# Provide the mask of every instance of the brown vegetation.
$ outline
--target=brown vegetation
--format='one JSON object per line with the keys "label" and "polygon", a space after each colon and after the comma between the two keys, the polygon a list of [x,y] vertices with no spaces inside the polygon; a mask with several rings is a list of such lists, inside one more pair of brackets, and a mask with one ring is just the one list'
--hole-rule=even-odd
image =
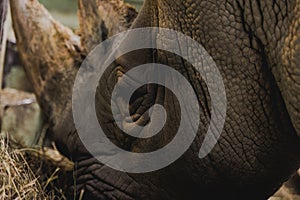
{"label": "brown vegetation", "polygon": [[34,150],[26,149],[28,150],[23,149],[23,150],[12,147],[7,140],[2,137],[0,139],[0,160],[1,158],[0,167],[0,199],[11,199],[28,200],[26,199],[42,200],[65,199],[63,194],[62,189],[56,186],[55,182],[58,177],[58,173],[60,172],[60,169],[50,165],[43,160],[38,157],[28,156],[28,153]]}

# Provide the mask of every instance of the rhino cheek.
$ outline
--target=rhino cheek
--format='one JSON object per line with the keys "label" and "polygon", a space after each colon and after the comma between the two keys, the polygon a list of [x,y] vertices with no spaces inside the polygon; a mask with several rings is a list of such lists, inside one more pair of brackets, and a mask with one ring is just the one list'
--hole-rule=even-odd
{"label": "rhino cheek", "polygon": [[291,23],[288,36],[285,39],[284,46],[282,52],[282,66],[278,70],[277,77],[275,73],[276,78],[283,97],[292,122],[297,133],[300,137],[300,93],[299,94],[300,88],[300,19],[300,4],[298,4],[295,9],[296,16],[294,21]]}

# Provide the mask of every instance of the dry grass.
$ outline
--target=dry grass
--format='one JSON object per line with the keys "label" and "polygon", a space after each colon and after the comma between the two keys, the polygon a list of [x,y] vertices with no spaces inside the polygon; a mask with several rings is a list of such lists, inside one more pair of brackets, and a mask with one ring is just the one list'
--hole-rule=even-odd
{"label": "dry grass", "polygon": [[26,199],[42,200],[65,199],[61,189],[56,187],[54,183],[58,176],[59,169],[47,166],[42,160],[28,155],[25,150],[20,150],[12,148],[9,144],[7,140],[0,136],[0,199],[9,199],[28,200]]}

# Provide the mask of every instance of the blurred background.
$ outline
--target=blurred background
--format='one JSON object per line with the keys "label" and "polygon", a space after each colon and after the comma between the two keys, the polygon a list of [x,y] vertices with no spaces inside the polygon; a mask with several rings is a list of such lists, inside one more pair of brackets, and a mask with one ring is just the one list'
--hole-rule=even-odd
{"label": "blurred background", "polygon": [[[50,11],[54,18],[58,20],[65,25],[73,29],[74,29],[78,28],[77,13],[77,1],[75,0],[38,0]],[[143,4],[144,0],[125,0],[125,2],[129,3],[135,6],[136,9],[139,10]]]}

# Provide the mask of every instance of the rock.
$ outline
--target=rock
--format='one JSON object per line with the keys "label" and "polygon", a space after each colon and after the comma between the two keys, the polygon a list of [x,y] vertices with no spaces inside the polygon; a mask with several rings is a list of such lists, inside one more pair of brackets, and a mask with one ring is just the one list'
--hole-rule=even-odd
{"label": "rock", "polygon": [[0,125],[2,134],[6,134],[15,142],[25,147],[29,147],[37,145],[42,131],[43,125],[43,119],[41,110],[38,104],[34,95],[29,93],[19,91],[12,89],[4,89],[0,95]]}
{"label": "rock", "polygon": [[33,92],[33,90],[31,84],[28,79],[26,75],[20,59],[20,57],[15,43],[9,42],[7,42],[4,71],[3,84],[4,88],[11,88],[28,92]]}
{"label": "rock", "polygon": [[6,137],[8,136],[13,142],[23,147],[29,147],[26,152],[34,156],[44,160],[53,165],[58,167],[64,171],[73,171],[74,163],[64,156],[55,148],[55,144],[53,143],[47,138],[45,129],[43,131],[43,119],[42,112],[37,102],[34,94],[29,93],[7,88],[0,92],[0,126],[2,134]]}

